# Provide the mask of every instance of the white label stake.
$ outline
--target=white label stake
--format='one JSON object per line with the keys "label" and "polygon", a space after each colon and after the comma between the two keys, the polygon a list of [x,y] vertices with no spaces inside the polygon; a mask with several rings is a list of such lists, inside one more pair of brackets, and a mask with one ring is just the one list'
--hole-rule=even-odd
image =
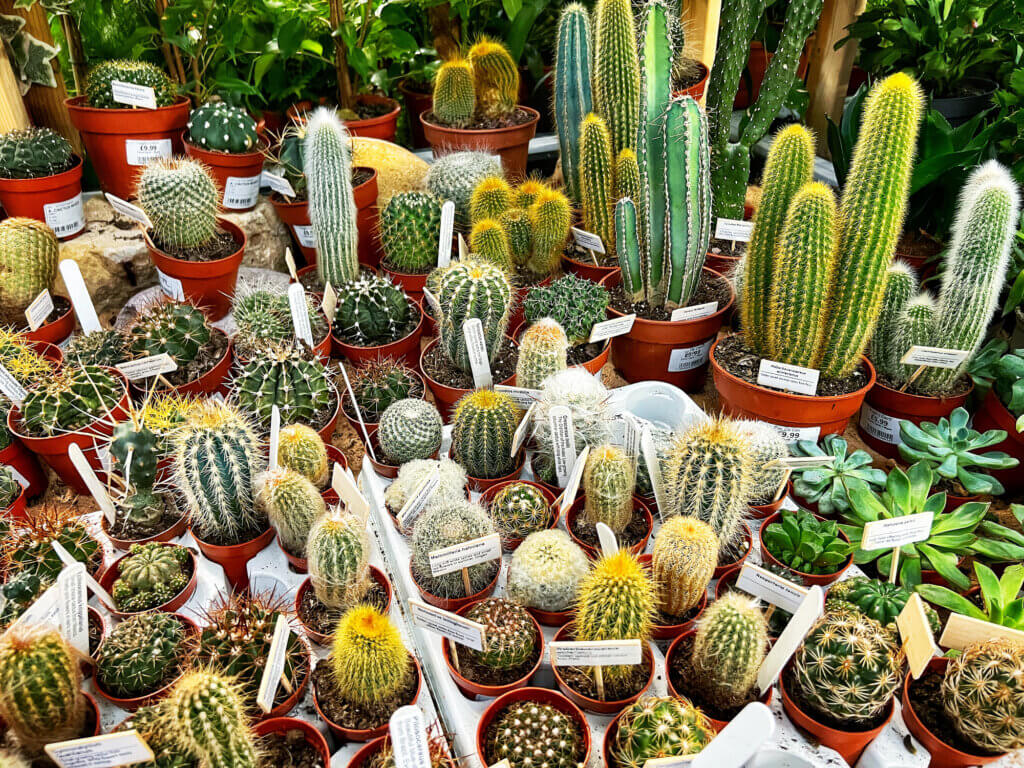
{"label": "white label stake", "polygon": [[451,260],[451,256],[453,233],[455,210],[455,202],[447,199],[442,206],[441,211],[441,218],[438,249],[437,267],[445,267],[449,265]]}
{"label": "white label stake", "polygon": [[65,567],[58,576],[57,583],[59,598],[60,622],[62,634],[69,643],[85,656],[89,656],[89,648],[86,575],[84,563],[77,562]]}
{"label": "white label stake", "polygon": [[141,763],[149,763],[155,759],[154,752],[134,729],[92,737],[52,743],[45,746],[46,754],[61,768],[114,768]]}
{"label": "white label stake", "polygon": [[606,557],[616,554],[619,550],[618,544],[614,532],[603,522],[596,523],[596,530],[600,544],[602,554]]}
{"label": "white label stake", "polygon": [[810,396],[815,395],[820,374],[820,370],[791,365],[762,358],[760,362],[756,383],[761,386],[765,386]]}
{"label": "white label stake", "polygon": [[588,341],[588,343],[594,343],[615,337],[627,334],[631,331],[636,319],[635,313],[599,322],[593,325]]}
{"label": "white label stake", "polygon": [[314,345],[306,297],[303,286],[297,282],[291,284],[288,289],[289,306],[296,336],[311,349]]}
{"label": "white label stake", "polygon": [[816,585],[810,588],[806,596],[765,658],[758,672],[757,683],[761,695],[772,686],[807,634],[822,614],[824,606],[824,596],[820,587]]}
{"label": "white label stake", "polygon": [[375,462],[377,459],[373,446],[361,412],[361,409],[356,398],[347,373],[346,367],[344,363],[339,363],[339,367],[343,377],[348,395],[356,414],[365,441],[364,443],[371,457]]}
{"label": "white label stake", "polygon": [[0,391],[17,406],[20,408],[27,393],[24,388],[2,363],[0,363]]}
{"label": "white label stake", "polygon": [[440,482],[440,472],[439,467],[435,467],[432,472],[420,481],[397,515],[399,526],[402,530],[409,530],[413,521],[418,517],[426,506]]}
{"label": "white label stake", "polygon": [[85,483],[94,499],[102,510],[109,525],[113,525],[116,514],[114,505],[102,484],[84,455],[80,447],[73,443],[68,448],[68,455],[80,476]]}
{"label": "white label stake", "polygon": [[147,230],[152,228],[152,224],[147,215],[140,207],[128,202],[117,196],[110,193],[105,193],[105,197],[116,212],[139,223],[143,224]]}
{"label": "white label stake", "polygon": [[155,90],[151,87],[119,80],[110,80],[112,99],[116,102],[132,106],[153,109],[157,108]]}
{"label": "white label stake", "polygon": [[474,650],[482,651],[484,646],[484,635],[485,629],[483,625],[437,607],[429,605],[417,598],[410,598],[408,602],[414,623],[428,630]]}
{"label": "white label stake", "polygon": [[555,406],[549,409],[549,425],[552,435],[555,468],[558,484],[563,487],[567,485],[570,473],[575,463],[576,458],[574,425],[570,409],[566,406]]}
{"label": "white label stake", "polygon": [[290,627],[286,618],[283,614],[279,614],[277,619],[266,666],[262,675],[258,692],[257,702],[261,710],[265,713],[270,712],[284,671],[288,641],[290,634]]}
{"label": "white label stake", "polygon": [[276,404],[272,406],[270,431],[269,452],[269,468],[272,470],[277,469],[278,465],[281,419],[279,407]]}
{"label": "white label stake", "polygon": [[100,323],[96,311],[77,263],[70,259],[64,259],[58,265],[83,332],[88,335],[101,329]]}
{"label": "white label stake", "polygon": [[590,445],[584,447],[575,460],[569,477],[561,496],[560,510],[560,514],[566,514],[576,498],[590,451]]}
{"label": "white label stake", "polygon": [[552,666],[599,666],[636,665],[642,663],[642,642],[638,639],[631,640],[581,641],[559,641],[550,643],[551,661]]}
{"label": "white label stake", "polygon": [[779,608],[791,614],[796,613],[809,590],[761,567],[745,561],[735,583],[736,588]]}
{"label": "white label stake", "polygon": [[389,722],[389,732],[396,768],[430,768],[431,763],[423,712],[416,705],[406,705],[396,710],[392,715]]}
{"label": "white label stake", "polygon": [[[116,605],[112,597],[86,570],[84,576],[86,584],[89,590],[95,594],[102,604],[109,610]],[[69,566],[77,562],[73,556],[57,541],[53,539],[51,546],[58,556],[64,565]]]}
{"label": "white label stake", "polygon": [[290,248],[286,246],[285,251],[285,262],[290,276],[293,281],[298,282],[299,279],[297,273],[297,269],[295,261]]}
{"label": "white label stake", "polygon": [[114,366],[125,375],[131,381],[148,378],[177,370],[177,365],[167,352],[118,363]]}
{"label": "white label stake", "polygon": [[474,382],[475,389],[486,389],[493,387],[493,380],[482,325],[482,321],[478,318],[471,318],[463,323],[463,331]]}
{"label": "white label stake", "polygon": [[326,316],[329,324],[333,324],[337,303],[337,294],[330,282],[327,282],[324,289],[323,299],[321,303],[321,308]]}
{"label": "white label stake", "polygon": [[646,466],[658,508],[660,517],[664,515],[663,510],[667,509],[660,460],[653,439],[649,425],[645,425],[641,435],[641,446]]}
{"label": "white label stake", "polygon": [[527,409],[525,414],[514,433],[512,446],[510,452],[510,456],[515,457],[523,445],[537,407],[537,403],[533,402]]}

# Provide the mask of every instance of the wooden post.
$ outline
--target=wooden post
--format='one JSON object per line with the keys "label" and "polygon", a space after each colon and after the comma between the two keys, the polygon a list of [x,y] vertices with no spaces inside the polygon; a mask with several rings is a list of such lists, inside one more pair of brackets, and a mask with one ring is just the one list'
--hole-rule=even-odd
{"label": "wooden post", "polygon": [[823,157],[830,158],[827,142],[827,115],[837,123],[841,115],[857,47],[853,41],[835,51],[835,43],[847,35],[846,28],[864,9],[866,0],[825,0],[810,55],[807,84],[810,99],[806,115],[806,120],[817,136],[817,152]]}
{"label": "wooden post", "polygon": [[683,20],[687,41],[686,50],[688,55],[704,64],[709,70],[713,68],[717,41],[722,0],[683,0]]}
{"label": "wooden post", "polygon": [[6,132],[11,130],[27,128],[30,124],[28,113],[20,93],[18,81],[11,64],[7,56],[5,47],[0,44],[0,132]]}

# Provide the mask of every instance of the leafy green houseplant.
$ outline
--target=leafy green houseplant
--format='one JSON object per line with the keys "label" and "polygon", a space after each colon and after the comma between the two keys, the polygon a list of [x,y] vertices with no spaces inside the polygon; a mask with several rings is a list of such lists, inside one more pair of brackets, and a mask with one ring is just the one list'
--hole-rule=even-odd
{"label": "leafy green houseplant", "polygon": [[981,605],[943,586],[924,584],[919,585],[915,588],[925,600],[939,607],[974,618],[1018,630],[1024,630],[1024,599],[1020,595],[1021,587],[1024,582],[1024,565],[1010,565],[999,578],[990,568],[979,562],[974,562],[974,570],[980,589]]}
{"label": "leafy green houseplant", "polygon": [[824,516],[846,513],[850,509],[849,488],[853,481],[863,482],[871,489],[879,491],[885,487],[886,471],[871,466],[872,458],[866,451],[859,449],[849,452],[847,441],[839,435],[827,435],[820,444],[813,441],[799,440],[790,448],[796,456],[835,456],[835,462],[814,467],[798,468],[793,471],[793,485],[795,493],[805,502],[817,505],[817,511]]}
{"label": "leafy green houseplant", "polygon": [[795,512],[781,511],[777,522],[767,522],[761,533],[763,552],[783,565],[802,574],[823,575],[839,572],[843,564],[849,561],[850,549],[835,521],[819,519],[810,512],[800,510]]}

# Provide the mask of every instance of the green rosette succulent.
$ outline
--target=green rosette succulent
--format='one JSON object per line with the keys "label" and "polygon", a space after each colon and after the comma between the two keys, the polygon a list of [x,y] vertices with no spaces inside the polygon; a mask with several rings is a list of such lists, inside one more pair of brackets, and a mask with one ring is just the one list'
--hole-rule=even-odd
{"label": "green rosette succulent", "polygon": [[811,513],[801,510],[796,512],[782,511],[780,522],[770,523],[763,531],[762,540],[767,551],[778,560],[795,571],[818,575],[835,573],[847,561],[850,551],[849,544],[843,540],[837,522],[819,519]]}
{"label": "green rosette succulent", "polygon": [[795,493],[804,501],[817,504],[819,513],[824,516],[846,513],[850,505],[848,493],[850,482],[854,480],[866,483],[871,489],[879,491],[885,487],[886,475],[884,470],[872,468],[872,457],[865,451],[860,449],[849,452],[847,441],[838,435],[827,435],[820,444],[813,441],[799,440],[790,448],[795,456],[836,456],[834,463],[793,470],[793,485]]}

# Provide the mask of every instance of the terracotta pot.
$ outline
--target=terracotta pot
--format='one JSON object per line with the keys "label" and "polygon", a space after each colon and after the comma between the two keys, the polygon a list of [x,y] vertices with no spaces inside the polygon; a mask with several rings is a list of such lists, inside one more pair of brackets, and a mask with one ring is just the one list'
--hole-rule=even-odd
{"label": "terracotta pot", "polygon": [[117,538],[110,533],[105,514],[100,516],[101,529],[110,541],[114,548],[121,551],[127,552],[133,544],[141,544],[153,542],[169,542],[185,533],[187,526],[187,516],[183,513],[178,521],[159,533],[146,538],[133,540]]}
{"label": "terracotta pot", "polygon": [[248,152],[234,153],[204,149],[190,142],[186,128],[182,139],[186,155],[200,161],[209,168],[220,192],[222,209],[226,212],[237,213],[252,210],[259,200],[260,180],[265,156],[260,149]]}
{"label": "terracotta pot", "polygon": [[[974,418],[974,428],[982,432],[992,429],[1001,429],[1007,432],[1007,438],[1002,442],[992,447],[992,450],[1004,451],[1024,464],[1024,433],[1016,431],[1016,419],[1004,405],[994,391],[990,390]],[[1024,473],[1019,466],[1011,469],[990,471],[993,476],[1004,484],[1007,494],[1011,495],[1024,487]]]}
{"label": "terracotta pot", "polygon": [[561,627],[572,619],[575,611],[574,607],[561,611],[547,611],[537,608],[527,607],[528,612],[541,624],[548,627]]}
{"label": "terracotta pot", "polygon": [[382,749],[388,737],[386,736],[381,736],[367,743],[355,752],[345,768],[362,768],[369,763],[372,758]]}
{"label": "terracotta pot", "polygon": [[[318,632],[304,623],[299,615],[299,608],[306,592],[312,589],[311,578],[306,578],[297,589],[294,604],[295,614],[308,638],[318,645],[325,646],[330,644],[333,635]],[[369,565],[370,577],[382,587],[387,597],[387,601],[382,613],[387,614],[390,609],[393,598],[393,589],[385,573],[375,566]]]}
{"label": "terracotta pot", "polygon": [[294,555],[286,549],[281,540],[279,533],[275,533],[275,540],[282,551],[291,569],[298,573],[308,573],[308,559],[305,557],[301,557]]}
{"label": "terracotta pot", "polygon": [[183,153],[181,134],[187,124],[191,106],[187,97],[182,96],[172,105],[155,109],[137,108],[109,109],[88,107],[86,95],[65,100],[72,122],[81,135],[86,148],[86,154],[97,172],[102,189],[126,200],[133,196],[138,175],[147,161],[159,157],[167,158]]}
{"label": "terracotta pot", "polygon": [[[195,592],[198,580],[198,562],[192,550],[187,550],[189,554],[189,562],[192,572],[188,582],[177,595],[165,602],[152,608],[141,611],[124,611],[116,609],[116,606],[110,606],[110,613],[117,618],[122,619],[148,612],[159,612],[174,613],[186,603]],[[112,593],[113,586],[119,576],[119,565],[132,555],[126,554],[117,558],[99,577],[99,583],[108,593]],[[165,544],[165,546],[176,546],[171,544]]]}
{"label": "terracotta pot", "polygon": [[[665,625],[655,622],[652,626],[652,638],[658,640],[672,639],[695,628],[697,622],[700,618],[707,605],[707,594],[705,589],[699,600],[697,613],[690,619],[685,622]],[[642,554],[639,558],[640,563],[646,567],[651,568],[653,559],[651,554]]]}
{"label": "terracotta pot", "polygon": [[[350,400],[347,389],[342,391],[342,400],[341,413],[360,439],[364,438],[359,419],[349,415],[344,404]],[[423,399],[427,390],[425,381],[418,371],[410,368],[410,371],[419,382],[421,389],[420,399]],[[364,416],[364,423],[368,434],[373,434],[376,430],[379,423],[375,421],[365,421],[365,413]]]}
{"label": "terracotta pot", "polygon": [[718,577],[715,587],[715,600],[719,599],[727,592],[729,588],[734,587],[742,566],[733,566],[726,569],[722,576]]}
{"label": "terracotta pot", "polygon": [[790,697],[785,687],[785,670],[779,680],[779,684],[784,710],[795,725],[811,734],[821,744],[837,751],[850,766],[855,765],[861,754],[870,742],[874,740],[891,719],[894,709],[894,703],[892,699],[888,702],[888,713],[883,722],[876,727],[866,730],[843,731],[832,728],[818,721],[812,716],[802,711]]}
{"label": "terracotta pot", "polygon": [[[372,346],[357,346],[344,342],[332,333],[334,356],[341,356],[346,358],[356,365],[372,360],[387,357],[399,358],[411,368],[417,368],[419,347],[424,325],[422,313],[420,313],[419,321],[413,330],[406,336],[396,341],[387,344]],[[416,304],[410,304],[410,308],[414,313]]]}
{"label": "terracotta pot", "polygon": [[275,193],[270,196],[271,202],[280,220],[287,226],[307,265],[316,265],[316,237],[309,219],[307,200],[286,201]]}
{"label": "terracotta pot", "polygon": [[787,497],[792,495],[792,481],[788,479],[786,486],[775,501],[766,504],[756,505],[751,504],[749,507],[752,519],[764,519],[778,512]]}
{"label": "terracotta pot", "polygon": [[716,579],[721,577],[725,573],[731,569],[741,567],[749,555],[752,548],[752,535],[749,527],[744,523],[744,529],[743,538],[745,542],[745,546],[742,553],[737,559],[730,562],[720,563],[715,567],[713,577]]}
{"label": "terracotta pot", "polygon": [[10,444],[0,451],[0,463],[14,469],[27,483],[25,490],[25,497],[35,497],[46,492],[48,485],[48,478],[41,468],[35,455],[26,448],[17,438],[13,437]]}
{"label": "terracotta pot", "polygon": [[[419,361],[419,369],[422,373],[425,380],[434,397],[435,403],[445,423],[449,423],[455,403],[464,395],[475,390],[450,387],[434,380],[425,369],[424,362],[427,352],[439,343],[436,337],[430,341],[422,350]],[[496,384],[511,385],[515,382],[515,372],[503,381],[495,381]]]}
{"label": "terracotta pot", "polygon": [[358,246],[358,260],[361,265],[375,269],[379,264],[381,256],[381,247],[379,239],[379,210],[377,205],[378,193],[378,173],[376,169],[364,168],[372,173],[371,177],[365,181],[353,187],[353,193],[356,209],[356,218],[359,237]]}
{"label": "terracotta pot", "polygon": [[[393,478],[397,477],[400,466],[398,465],[386,463],[381,449],[379,443],[376,430],[370,433],[370,438],[373,451],[372,456],[369,450],[366,451],[364,457],[371,465],[378,475],[385,478]],[[434,459],[438,459],[439,455],[439,450],[437,450],[427,458]],[[375,459],[374,456],[380,457]]]}
{"label": "terracotta pot", "polygon": [[[944,741],[925,726],[916,713],[909,692],[911,677],[908,671],[904,680],[901,696],[902,708],[901,713],[905,724],[910,732],[931,754],[930,768],[968,768],[972,766],[986,765],[999,759],[1005,755],[975,755],[966,753],[956,749]],[[932,672],[944,675],[949,659],[938,657],[929,661],[925,673]]]}
{"label": "terracotta pot", "polygon": [[[518,460],[514,469],[505,475],[495,478],[478,478],[467,474],[467,485],[472,492],[482,493],[494,486],[517,480],[522,472],[525,460],[525,451],[520,451]],[[453,455],[453,459],[457,460]]]}
{"label": "terracotta pot", "polygon": [[336,389],[331,384],[334,394],[334,408],[331,416],[327,422],[321,427],[317,431],[319,435],[325,444],[331,444],[332,439],[334,434],[339,416],[340,406],[340,397]]}
{"label": "terracotta pot", "polygon": [[694,99],[699,101],[704,95],[709,77],[710,71],[706,65],[698,61],[693,63],[700,69],[701,76],[698,82],[693,85],[678,91],[673,91],[673,96],[689,96]]}
{"label": "terracotta pot", "polygon": [[936,274],[937,260],[933,258],[943,251],[944,246],[934,239],[923,234],[918,230],[913,230],[902,235],[897,243],[894,258],[902,260],[911,265],[922,283]]}
{"label": "terracotta pot", "polygon": [[705,256],[704,266],[726,277],[731,274],[739,261],[739,257],[720,253],[714,253],[710,251]]}
{"label": "terracotta pot", "polygon": [[43,341],[27,340],[27,342],[37,354],[52,363],[57,367],[61,366],[64,360],[63,353],[60,347],[53,343]]}
{"label": "terracotta pot", "polygon": [[[534,624],[536,641],[536,647],[539,651],[536,662],[527,673],[517,680],[510,683],[495,685],[490,685],[476,682],[467,678],[456,669],[452,661],[452,644],[446,637],[442,641],[442,654],[449,673],[459,690],[466,696],[472,698],[495,698],[511,691],[527,686],[539,668],[543,658],[544,646],[543,634],[537,621],[531,616]],[[464,616],[479,601],[475,601],[460,608],[457,614]]]}
{"label": "terracotta pot", "polygon": [[60,345],[71,336],[75,329],[76,321],[73,307],[69,306],[66,312],[53,321],[46,323],[34,330],[25,330],[22,335],[29,341],[38,342],[44,342],[55,345]]}
{"label": "terracotta pot", "polygon": [[297,730],[301,731],[306,742],[315,749],[320,756],[322,764],[325,768],[330,765],[331,759],[330,751],[324,737],[316,727],[310,723],[295,717],[271,717],[255,724],[254,731],[257,736],[262,736],[274,733],[286,733]]}
{"label": "terracotta pot", "polygon": [[[584,513],[586,499],[585,494],[581,494],[576,498],[566,514],[565,527],[573,541],[582,548],[585,553],[592,559],[596,559],[602,555],[599,547],[590,545],[577,537],[573,531],[573,524],[577,517]],[[646,522],[646,533],[640,541],[630,546],[629,551],[636,555],[644,551],[653,529],[653,517],[650,511],[637,495],[632,496],[634,512],[639,509],[643,514]]]}
{"label": "terracotta pot", "polygon": [[421,114],[431,111],[433,106],[432,93],[424,93],[413,89],[408,86],[407,77],[398,82],[398,89],[403,97],[405,110],[408,118],[413,148],[422,148],[428,146],[424,133],[423,125],[420,119]]}
{"label": "terracotta pot", "polygon": [[75,238],[85,230],[86,224],[82,207],[81,184],[84,164],[81,157],[74,155],[74,164],[70,169],[53,175],[27,179],[12,179],[0,178],[0,203],[9,217],[27,217],[46,223],[60,239],[65,241]]}
{"label": "terracotta pot", "polygon": [[[558,521],[556,502],[556,495],[548,488],[534,481],[518,479],[518,475],[514,478],[497,481],[487,487],[480,496],[479,503],[485,510],[489,510],[490,505],[501,490],[510,485],[528,485],[538,490],[544,497],[548,505],[550,520],[548,528],[556,528]],[[503,552],[513,552],[522,542],[523,538],[508,538],[502,537]],[[521,472],[523,463],[518,466]]]}
{"label": "terracotta pot", "polygon": [[[313,702],[317,713],[335,737],[345,742],[370,742],[388,733],[389,724],[387,721],[376,727],[368,729],[356,729],[348,728],[336,723],[327,717],[319,705],[318,694],[314,685],[313,696]],[[415,657],[410,654],[410,658],[413,663],[417,680],[416,691],[410,704],[415,704],[422,690],[423,680],[423,675],[418,662]]]}
{"label": "terracotta pot", "polygon": [[416,273],[405,273],[395,270],[390,267],[382,260],[379,265],[381,270],[391,279],[391,281],[401,288],[412,301],[419,302],[423,297],[423,290],[429,273],[418,274]]}
{"label": "terracotta pot", "polygon": [[534,687],[526,687],[511,691],[499,697],[489,704],[481,716],[476,729],[476,745],[477,755],[481,763],[486,766],[498,761],[487,754],[485,741],[489,728],[506,707],[519,702],[535,702],[551,706],[566,715],[572,718],[578,729],[583,740],[584,753],[579,761],[581,765],[589,765],[592,745],[590,727],[582,711],[566,697],[552,690]]}
{"label": "terracotta pot", "polygon": [[[638,316],[630,333],[612,338],[612,354],[614,365],[628,382],[655,380],[672,384],[688,392],[698,392],[703,389],[708,365],[708,352],[735,300],[735,295],[730,285],[728,302],[711,315],[694,320],[670,321],[647,320]],[[621,272],[616,272],[602,280],[602,284],[610,289],[621,283]],[[622,317],[623,313],[609,306],[607,313],[609,318]],[[705,266],[705,277],[722,277]]]}
{"label": "terracotta pot", "polygon": [[95,724],[91,734],[86,734],[89,736],[97,736],[101,734],[102,726],[100,712],[98,705],[94,697],[88,693],[82,693],[87,702],[87,707],[92,713],[92,719]]}
{"label": "terracotta pot", "polygon": [[457,598],[444,598],[434,595],[423,588],[417,581],[410,565],[410,572],[412,579],[424,601],[431,605],[453,612],[458,612],[462,607],[490,596],[495,590],[501,571],[501,563],[500,559],[494,577],[489,584],[476,593],[465,597]]}
{"label": "terracotta pot", "polygon": [[859,409],[867,393],[876,381],[875,371],[867,357],[861,358],[868,370],[869,378],[867,384],[854,392],[836,396],[807,396],[772,390],[745,381],[725,370],[716,360],[715,354],[720,338],[712,345],[710,355],[715,387],[718,391],[724,413],[728,416],[750,418],[796,429],[812,429],[816,426],[821,430],[814,440],[829,434],[841,434],[851,418]]}
{"label": "terracotta pot", "polygon": [[207,558],[223,567],[227,579],[232,588],[239,592],[249,588],[249,582],[247,568],[248,561],[270,544],[276,532],[270,527],[265,531],[254,538],[247,541],[232,545],[216,545],[205,541],[199,536],[194,528],[190,527],[190,531],[201,551]]}
{"label": "terracotta pot", "polygon": [[429,308],[426,304],[425,299],[421,298],[419,302],[420,311],[424,319],[424,331],[423,335],[428,338],[437,336],[437,328],[436,321],[430,313]]}
{"label": "terracotta pot", "polygon": [[[594,375],[597,375],[608,361],[610,355],[612,339],[608,339],[603,342],[601,350],[596,356],[580,364],[569,367],[582,368]],[[525,319],[520,323],[513,327],[512,337],[516,340],[517,345],[520,343],[522,334],[526,329],[527,325]]]}
{"label": "terracotta pot", "polygon": [[60,479],[78,494],[85,495],[90,492],[68,456],[68,449],[71,444],[78,444],[90,466],[95,470],[101,470],[101,461],[97,450],[106,443],[113,430],[114,424],[127,416],[129,403],[127,379],[119,370],[106,369],[122,382],[123,394],[117,405],[101,418],[78,430],[49,436],[31,437],[22,430],[21,411],[14,405],[8,413],[7,428],[25,447],[53,469]]}
{"label": "terracotta pot", "polygon": [[918,426],[923,422],[936,422],[939,418],[946,417],[956,408],[964,404],[974,387],[972,382],[964,393],[950,397],[938,397],[914,395],[894,389],[876,381],[865,397],[858,420],[857,431],[866,444],[875,451],[890,459],[900,459],[898,446],[900,442],[899,420],[908,420]]}
{"label": "terracotta pot", "polygon": [[587,280],[600,283],[603,279],[612,274],[619,272],[619,266],[604,266],[595,264],[591,261],[582,261],[571,257],[563,253],[562,258],[562,265],[565,272],[570,273]]}
{"label": "terracotta pot", "polygon": [[[397,120],[401,107],[397,101],[385,96],[374,94],[360,94],[355,97],[358,104],[387,104],[393,106],[392,110],[383,115],[370,118],[342,121],[351,135],[393,141],[396,133]],[[325,106],[329,104],[327,97],[320,97],[316,105],[309,99],[296,102],[289,107],[286,112],[288,118],[298,124],[305,124],[308,118],[307,113],[313,110],[315,106]]]}
{"label": "terracotta pot", "polygon": [[[552,669],[558,689],[573,703],[585,711],[600,715],[609,715],[617,713],[634,703],[648,690],[654,679],[655,667],[653,656],[648,643],[643,643],[644,649],[642,664],[646,665],[648,672],[646,682],[639,691],[625,699],[610,701],[595,699],[587,696],[575,690],[564,680],[559,671],[560,667],[552,665]],[[567,623],[554,634],[553,642],[568,641],[572,639],[573,623]]]}
{"label": "terracotta pot", "polygon": [[145,239],[153,263],[164,276],[180,281],[180,290],[184,298],[197,304],[211,321],[220,320],[230,312],[238,271],[243,258],[247,239],[245,233],[236,224],[220,217],[217,224],[231,234],[238,248],[231,255],[208,262],[193,262],[171,256],[159,250],[152,241],[147,232]]}
{"label": "terracotta pot", "polygon": [[[152,387],[156,393],[165,393],[174,392],[184,395],[211,395],[215,393],[226,395],[229,390],[227,383],[228,377],[234,358],[233,340],[228,339],[224,354],[214,366],[194,380],[181,385],[168,387],[160,386]],[[130,389],[135,397],[142,398],[149,389],[145,384],[150,379],[144,379],[137,382],[130,382]],[[212,334],[226,336],[219,328],[211,327]]]}
{"label": "terracotta pot", "polygon": [[951,512],[958,508],[964,504],[981,500],[981,495],[975,495],[961,496],[949,493],[947,492],[944,512]]}
{"label": "terracotta pot", "polygon": [[[840,569],[830,574],[810,574],[792,568],[781,561],[770,552],[765,543],[764,532],[768,526],[782,521],[782,512],[777,512],[762,521],[759,531],[760,547],[762,557],[768,562],[795,574],[798,578],[792,580],[807,586],[818,585],[824,587],[836,582],[853,564],[853,554],[849,555]],[[848,544],[850,539],[840,530],[840,537]],[[823,521],[825,518],[815,515],[816,519]]]}
{"label": "terracotta pot", "polygon": [[431,121],[432,113],[422,113],[420,118],[426,140],[430,145],[435,159],[451,152],[466,150],[483,151],[501,158],[504,171],[510,179],[519,180],[526,177],[529,141],[534,137],[540,116],[538,112],[529,107],[519,106],[530,115],[532,119],[522,124],[498,129],[454,129]]}

